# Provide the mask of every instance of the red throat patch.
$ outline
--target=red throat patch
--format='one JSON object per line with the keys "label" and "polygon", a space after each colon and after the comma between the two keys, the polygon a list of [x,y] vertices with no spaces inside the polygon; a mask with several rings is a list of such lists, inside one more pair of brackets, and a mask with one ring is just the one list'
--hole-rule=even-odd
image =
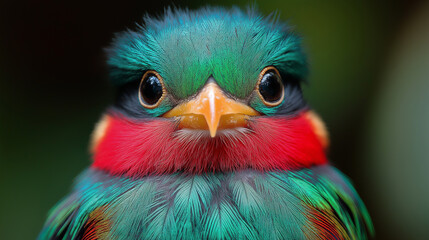
{"label": "red throat patch", "polygon": [[99,124],[104,129],[96,131],[93,148],[94,160],[92,167],[104,170],[114,174],[138,177],[154,174],[171,173],[179,171],[195,173],[222,171],[233,171],[248,168],[264,171],[297,169],[327,163],[325,152],[327,137],[320,134],[320,123],[315,124],[313,112],[305,112],[293,117],[256,117],[249,121],[249,128],[245,128],[225,131],[213,138],[205,130],[176,130],[177,122],[170,119],[156,119],[148,121],[129,120],[122,116],[108,116],[104,119],[105,123]]}

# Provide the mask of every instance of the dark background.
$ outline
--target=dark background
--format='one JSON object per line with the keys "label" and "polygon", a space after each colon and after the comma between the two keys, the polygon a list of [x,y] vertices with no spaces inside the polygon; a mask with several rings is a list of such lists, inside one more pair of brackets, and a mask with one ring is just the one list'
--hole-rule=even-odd
{"label": "dark background", "polygon": [[[287,20],[304,38],[304,44],[309,54],[311,67],[310,84],[305,87],[305,94],[310,103],[326,122],[331,134],[332,144],[330,154],[333,164],[351,177],[373,217],[377,239],[423,239],[429,235],[429,178],[427,173],[429,166],[429,3],[422,1],[309,1],[277,1],[255,1],[263,15],[279,9],[282,20]],[[171,1],[157,1],[149,3],[143,1],[111,2],[8,1],[2,0],[0,7],[0,239],[34,239],[41,228],[49,209],[68,192],[74,177],[90,163],[90,156],[87,150],[89,135],[103,110],[112,100],[114,91],[107,81],[103,48],[108,45],[114,33],[139,24],[144,13],[160,14],[165,6],[172,5]],[[208,4],[231,6],[230,1],[188,1],[173,1],[174,6],[195,8]],[[249,1],[237,1],[234,5],[245,6]]]}

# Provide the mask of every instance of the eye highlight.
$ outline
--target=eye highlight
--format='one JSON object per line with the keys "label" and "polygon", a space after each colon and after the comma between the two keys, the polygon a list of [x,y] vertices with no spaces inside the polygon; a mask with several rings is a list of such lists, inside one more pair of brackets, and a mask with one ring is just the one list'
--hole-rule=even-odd
{"label": "eye highlight", "polygon": [[263,102],[266,106],[273,107],[279,105],[283,101],[284,97],[284,88],[281,77],[277,69],[273,66],[269,66],[264,68],[259,75],[259,79],[257,83],[256,90],[259,96]]}
{"label": "eye highlight", "polygon": [[155,71],[149,69],[143,76],[139,86],[139,100],[142,106],[146,108],[152,109],[158,107],[161,102],[164,98],[166,94],[164,83],[162,77]]}

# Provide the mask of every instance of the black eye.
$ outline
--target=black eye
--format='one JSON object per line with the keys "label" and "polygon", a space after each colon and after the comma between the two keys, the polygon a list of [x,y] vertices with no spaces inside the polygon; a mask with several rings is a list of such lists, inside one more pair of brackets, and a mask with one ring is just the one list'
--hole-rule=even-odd
{"label": "black eye", "polygon": [[259,94],[265,105],[270,106],[276,106],[281,103],[284,97],[284,89],[280,75],[277,70],[273,67],[265,67],[261,72],[258,83],[257,89]]}
{"label": "black eye", "polygon": [[139,98],[140,102],[144,107],[149,108],[156,108],[164,97],[165,93],[164,87],[161,76],[157,73],[154,71],[147,71],[144,75],[141,81],[139,89]]}

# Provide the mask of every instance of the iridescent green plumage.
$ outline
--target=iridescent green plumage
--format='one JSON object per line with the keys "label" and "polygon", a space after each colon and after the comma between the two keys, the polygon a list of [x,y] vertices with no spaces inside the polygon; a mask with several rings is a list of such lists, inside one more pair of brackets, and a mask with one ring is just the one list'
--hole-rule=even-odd
{"label": "iridescent green plumage", "polygon": [[[166,82],[167,91],[178,99],[184,99],[196,93],[206,82],[211,75],[221,88],[238,98],[246,98],[253,91],[260,72],[266,66],[275,65],[280,72],[296,79],[303,79],[307,72],[306,58],[300,46],[300,38],[288,30],[286,25],[281,24],[271,17],[263,18],[252,9],[246,13],[237,8],[227,10],[220,8],[208,8],[196,11],[178,10],[168,10],[162,19],[145,18],[145,26],[135,31],[128,31],[118,35],[109,51],[109,62],[111,79],[114,84],[120,85],[140,79],[144,71],[156,69]],[[251,100],[252,106],[257,106],[258,110],[266,114],[272,114],[276,108],[267,108],[257,97]],[[168,101],[163,101],[161,108],[145,110],[156,116],[170,109],[172,104]]]}
{"label": "iridescent green plumage", "polygon": [[[115,134],[101,136],[98,140],[107,142],[107,147],[96,150],[107,156],[102,165],[94,165],[79,177],[71,194],[52,210],[39,238],[46,239],[367,239],[367,230],[372,233],[372,225],[366,209],[348,180],[334,168],[327,165],[324,151],[312,120],[302,112],[308,108],[302,96],[300,82],[307,72],[305,58],[299,45],[299,38],[271,18],[263,18],[252,11],[245,13],[235,8],[231,10],[209,8],[191,12],[184,10],[167,11],[161,20],[145,18],[145,27],[119,35],[110,49],[108,62],[112,81],[121,88],[118,101],[112,109],[104,131]],[[185,130],[184,138],[175,138],[177,131],[167,131],[160,125],[144,125],[148,122],[165,123],[167,119],[158,117],[179,103],[197,94],[211,76],[228,97],[247,104],[261,114],[253,118],[266,121],[259,130],[248,125],[245,131],[231,131],[227,143],[236,149],[217,147],[225,142],[193,136],[194,132]],[[144,108],[139,104],[137,87],[143,73],[148,70],[154,70],[162,76],[168,96],[157,108]],[[284,101],[276,107],[265,104],[255,91],[259,73],[267,66],[274,66],[279,72],[284,88]],[[270,149],[282,155],[268,167],[263,167],[273,154],[257,155]],[[206,164],[213,163],[213,168],[202,168],[195,172],[191,171],[202,158]],[[163,156],[160,161],[149,159],[155,165],[146,165],[145,156]],[[217,168],[220,164],[233,166],[242,160],[241,168]],[[152,170],[163,163],[168,171],[155,172]],[[173,146],[187,150],[183,152],[168,151]],[[252,142],[245,142],[238,133],[250,138]],[[222,150],[224,154],[221,162],[216,158]],[[158,131],[150,132],[150,126],[158,126]],[[282,119],[283,125],[276,124],[275,118]],[[128,168],[146,171],[127,172]],[[284,141],[278,136],[287,136],[289,141]],[[304,161],[306,165],[297,164],[296,160]],[[152,144],[147,148],[141,147],[148,142]],[[272,126],[275,132],[266,130]],[[116,167],[121,171],[110,171]],[[266,145],[267,139],[274,140]]]}
{"label": "iridescent green plumage", "polygon": [[[51,239],[61,235],[66,239],[82,237],[95,227],[89,225],[91,212],[103,208],[103,216],[107,221],[96,227],[108,230],[106,234],[113,239],[336,239],[366,239],[366,227],[372,232],[372,227],[367,211],[349,182],[334,168],[327,166],[321,166],[297,171],[284,171],[263,173],[250,170],[228,173],[207,174],[201,175],[178,174],[159,176],[152,176],[134,180],[124,177],[113,177],[96,170],[88,170],[78,179],[73,192],[52,211],[40,239]],[[330,230],[321,232],[320,225]]]}

